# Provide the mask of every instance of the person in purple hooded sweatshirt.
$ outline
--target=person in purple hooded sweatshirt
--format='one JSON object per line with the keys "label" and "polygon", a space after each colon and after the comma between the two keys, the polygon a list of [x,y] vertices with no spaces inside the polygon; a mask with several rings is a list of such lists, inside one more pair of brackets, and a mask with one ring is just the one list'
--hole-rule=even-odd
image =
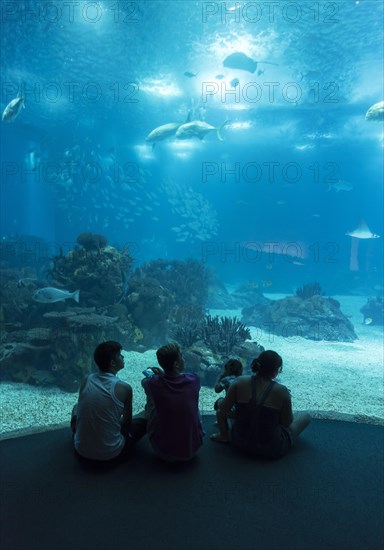
{"label": "person in purple hooded sweatshirt", "polygon": [[176,344],[167,344],[158,349],[156,353],[158,362],[161,368],[155,367],[150,367],[154,374],[141,381],[147,397],[146,411],[148,420],[147,431],[151,445],[155,453],[162,459],[169,462],[187,461],[191,459],[203,443],[203,431],[198,408],[199,394],[201,383],[198,375],[193,373],[183,373],[184,361],[179,348]]}

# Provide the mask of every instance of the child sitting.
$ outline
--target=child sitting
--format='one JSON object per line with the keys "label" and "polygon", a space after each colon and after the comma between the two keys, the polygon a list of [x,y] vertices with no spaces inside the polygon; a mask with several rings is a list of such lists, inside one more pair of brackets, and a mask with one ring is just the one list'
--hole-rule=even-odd
{"label": "child sitting", "polygon": [[[226,395],[230,386],[237,377],[242,375],[243,369],[242,363],[236,359],[231,359],[226,362],[223,371],[218,378],[214,388],[216,393],[221,393],[224,389]],[[229,440],[225,437],[220,426],[220,433],[214,434],[209,437],[214,441],[225,442]],[[215,411],[219,411],[220,404],[224,398],[220,397],[215,401],[214,406]],[[228,433],[228,424],[225,420],[226,426],[226,432],[224,433]],[[218,425],[217,420],[214,425]],[[233,408],[233,415],[235,411]]]}

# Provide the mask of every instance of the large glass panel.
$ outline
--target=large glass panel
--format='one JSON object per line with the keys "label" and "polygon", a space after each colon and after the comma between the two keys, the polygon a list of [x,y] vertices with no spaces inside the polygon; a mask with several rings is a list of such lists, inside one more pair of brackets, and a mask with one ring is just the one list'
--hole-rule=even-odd
{"label": "large glass panel", "polygon": [[240,357],[245,373],[262,348],[280,352],[285,365],[278,379],[291,389],[294,408],[318,415],[379,422],[383,420],[383,2],[374,0],[217,2],[189,1],[16,1],[1,1],[1,163],[0,332],[2,432],[67,423],[82,378],[92,370],[92,353],[98,342],[109,338],[123,343],[126,367],[119,375],[133,386],[135,412],[143,407],[142,370],[156,362],[155,349],[169,340],[180,342],[188,369],[199,373],[202,380],[201,411],[213,411],[215,381],[228,357]]}

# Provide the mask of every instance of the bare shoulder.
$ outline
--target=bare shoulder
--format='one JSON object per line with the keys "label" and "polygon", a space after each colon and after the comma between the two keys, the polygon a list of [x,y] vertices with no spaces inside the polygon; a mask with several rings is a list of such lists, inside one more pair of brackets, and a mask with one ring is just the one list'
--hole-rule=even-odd
{"label": "bare shoulder", "polygon": [[229,389],[233,388],[237,391],[238,390],[242,395],[244,391],[245,392],[247,393],[247,392],[251,391],[251,383],[252,377],[248,375],[244,375],[237,377],[233,382]]}
{"label": "bare shoulder", "polygon": [[285,386],[277,382],[275,382],[274,391],[276,395],[278,395],[283,398],[291,400],[291,394],[289,389]]}
{"label": "bare shoulder", "polygon": [[234,384],[242,386],[249,384],[251,380],[251,376],[247,375],[241,375],[243,376],[238,376],[234,382],[232,383]]}

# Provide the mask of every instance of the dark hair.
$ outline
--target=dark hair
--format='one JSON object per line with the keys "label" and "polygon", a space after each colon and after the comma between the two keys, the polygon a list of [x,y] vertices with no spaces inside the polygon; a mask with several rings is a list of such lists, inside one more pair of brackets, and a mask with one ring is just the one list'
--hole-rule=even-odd
{"label": "dark hair", "polygon": [[271,350],[267,350],[262,352],[257,358],[252,361],[251,366],[252,372],[259,373],[263,376],[270,378],[276,376],[282,369],[282,364],[283,362],[281,356],[276,352]]}
{"label": "dark hair", "polygon": [[178,345],[173,343],[174,344],[167,344],[158,349],[156,353],[157,359],[160,366],[166,371],[170,371],[173,369],[175,361],[177,361],[181,355]]}
{"label": "dark hair", "polygon": [[97,346],[94,352],[94,360],[101,372],[105,372],[109,370],[111,361],[116,358],[116,354],[120,353],[122,349],[121,343],[114,341],[107,341],[102,343]]}
{"label": "dark hair", "polygon": [[241,362],[239,360],[235,359],[230,359],[225,363],[224,367],[224,371],[229,375],[239,376],[242,374],[243,370],[243,366]]}

